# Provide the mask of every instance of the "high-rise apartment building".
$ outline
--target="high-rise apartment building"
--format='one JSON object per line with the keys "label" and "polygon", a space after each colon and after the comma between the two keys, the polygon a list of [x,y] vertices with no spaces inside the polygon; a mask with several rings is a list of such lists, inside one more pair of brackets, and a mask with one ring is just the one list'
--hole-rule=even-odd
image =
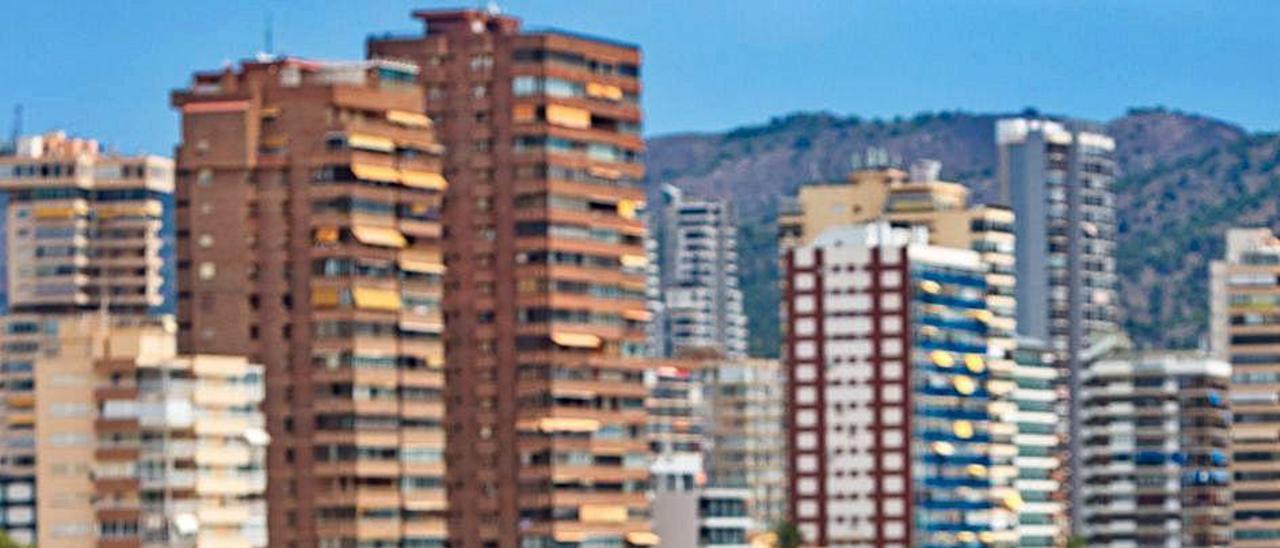
{"label": "high-rise apartment building", "polygon": [[[1078,393],[1078,373],[1084,365],[1081,358],[1089,348],[1117,331],[1119,307],[1114,255],[1116,227],[1112,183],[1116,174],[1113,138],[1084,123],[1036,119],[1016,118],[1000,120],[995,128],[998,151],[998,178],[1003,201],[1011,205],[1016,216],[1017,332],[1044,341],[1065,356],[1060,365],[1066,370],[1071,395]],[[1077,426],[1081,423],[1078,398],[1070,398],[1070,470],[1080,470]],[[1080,505],[1078,480],[1070,480],[1073,505]]]}
{"label": "high-rise apartment building", "polygon": [[47,349],[44,331],[65,316],[106,309],[113,317],[138,319],[172,313],[174,304],[173,189],[173,162],[155,156],[125,156],[102,151],[97,142],[53,133],[19,139],[11,153],[0,157],[0,285],[0,412],[6,418],[0,433],[0,487],[8,495],[0,498],[0,527],[20,542],[37,542],[39,524],[37,493],[37,401],[34,394],[39,388],[34,364]]}
{"label": "high-rise apartment building", "polygon": [[182,116],[182,141],[178,149],[179,308],[180,346],[184,351],[247,356],[265,366],[267,430],[270,434],[268,502],[271,546],[437,546],[446,541],[444,439],[441,205],[447,184],[441,173],[443,150],[425,114],[417,66],[395,61],[319,62],[296,59],[264,58],[216,71],[196,74],[190,86],[171,97]]}
{"label": "high-rise apartment building", "polygon": [[1226,397],[1232,369],[1227,362],[1196,355],[1151,354],[1110,356],[1091,363],[1082,374],[1083,448],[1081,478],[1083,504],[1077,514],[1087,546],[1174,546],[1231,547],[1232,511],[1241,512],[1239,505],[1233,509],[1229,468],[1231,414]]}
{"label": "high-rise apartment building", "polygon": [[[977,254],[984,269],[985,310],[982,314],[988,349],[984,356],[988,374],[1001,386],[1013,381],[1016,313],[1014,258],[1013,212],[1001,206],[969,204],[969,191],[961,184],[939,180],[941,164],[931,160],[919,160],[910,165],[910,171],[873,163],[850,173],[845,181],[804,185],[779,216],[779,235],[782,249],[811,244],[823,233],[836,227],[876,221],[899,227],[915,227],[926,230],[931,245],[947,248],[971,250]],[[999,405],[996,418],[999,424],[993,431],[991,453],[998,456],[997,475],[1007,472],[1010,458],[1016,451],[1014,436],[1016,428],[1010,405]],[[1009,507],[995,506],[996,521],[1011,521],[1017,518]]]}
{"label": "high-rise apartment building", "polygon": [[742,293],[738,286],[736,223],[730,203],[724,200],[696,200],[685,197],[680,189],[664,184],[659,190],[659,198],[650,206],[651,264],[651,309],[654,313],[650,339],[651,350],[658,356],[671,357],[686,351],[715,351],[729,357],[745,357],[748,340]]}
{"label": "high-rise apartment building", "polygon": [[[266,546],[264,449],[268,440],[257,404],[262,400],[261,368],[238,356],[177,356],[172,324],[86,313],[61,315],[27,327],[26,320],[10,320],[8,326],[22,326],[43,348],[33,361],[34,382],[31,412],[6,416],[7,422],[35,424],[35,490],[14,482],[5,487],[5,498],[14,503],[6,512],[8,534],[20,542],[49,546],[93,545],[111,547],[149,546],[236,547]],[[36,505],[36,513],[19,508],[18,500]],[[20,521],[40,516],[24,528]]]}
{"label": "high-rise apartment building", "polygon": [[1072,361],[1093,342],[1116,331],[1118,307],[1114,255],[1116,223],[1111,185],[1116,173],[1113,139],[1096,129],[1079,123],[1022,118],[1001,120],[997,123],[998,173],[1001,195],[1016,213],[1018,324],[1020,333],[1047,341]]}
{"label": "high-rise apartment building", "polygon": [[644,372],[646,347],[646,269],[640,93],[640,50],[634,45],[555,30],[523,30],[517,18],[479,10],[417,12],[426,27],[422,35],[372,37],[367,44],[370,58],[412,61],[423,68],[416,81],[425,91],[425,104],[448,151],[443,167],[451,183],[447,191],[445,255],[448,266],[444,307],[447,318],[450,546],[556,547],[657,544],[650,526]]}
{"label": "high-rise apartment building", "polygon": [[754,521],[752,508],[754,493],[744,485],[719,485],[709,479],[708,461],[713,455],[711,445],[723,432],[714,431],[717,418],[712,406],[725,402],[714,403],[710,391],[717,363],[713,361],[682,360],[666,362],[646,373],[646,384],[650,387],[647,405],[650,414],[651,474],[651,489],[653,496],[653,530],[663,546],[692,548],[704,546],[747,547],[749,536],[768,526]]}
{"label": "high-rise apartment building", "polygon": [[97,141],[71,138],[60,132],[21,138],[14,155],[0,156],[0,226],[5,240],[0,248],[0,314],[67,313],[98,309],[105,301],[112,313],[140,315],[172,313],[174,304],[173,262],[173,164],[169,159],[153,156],[126,156],[100,151]]}
{"label": "high-rise apartment building", "polygon": [[[99,546],[243,547],[266,547],[268,539],[265,495],[267,486],[266,449],[270,440],[260,406],[265,394],[262,367],[241,356],[176,355],[176,338],[172,332],[145,327],[89,335],[87,343],[103,346],[92,366],[96,419],[91,423],[95,441],[92,481],[94,517],[99,529]],[[60,450],[53,459],[65,458]],[[39,369],[50,363],[36,362]],[[59,364],[75,363],[58,359]]]}
{"label": "high-rise apartment building", "polygon": [[823,546],[862,544],[942,545],[1017,542],[1015,512],[1022,500],[1014,488],[1013,415],[1017,408],[1006,398],[1016,387],[989,366],[989,356],[996,355],[989,339],[988,268],[975,250],[930,246],[925,227],[895,228],[884,222],[831,229],[807,244],[784,253],[784,310],[787,327],[784,352],[788,373],[788,452],[789,516],[810,543]]}
{"label": "high-rise apartment building", "polygon": [[1233,456],[1231,463],[1234,497],[1234,545],[1244,547],[1273,546],[1280,542],[1280,462],[1280,402],[1275,398],[1280,389],[1280,239],[1268,228],[1236,229],[1227,231],[1225,257],[1211,265],[1211,346],[1215,357],[1231,362],[1231,406],[1235,421],[1232,426]]}
{"label": "high-rise apartment building", "polygon": [[[781,249],[810,245],[818,236],[835,227],[882,221],[901,227],[918,226],[928,230],[930,244],[944,247],[975,250],[987,267],[988,307],[992,315],[987,327],[993,344],[1007,355],[1015,346],[1016,300],[1015,296],[1014,213],[1007,208],[990,205],[969,205],[969,190],[961,184],[939,180],[940,163],[929,160],[919,160],[907,171],[892,167],[870,167],[852,171],[844,181],[803,185],[780,213],[778,224]],[[1008,370],[1013,366],[1005,355],[997,368]]]}
{"label": "high-rise apartment building", "polygon": [[662,365],[645,373],[648,390],[646,404],[650,417],[648,437],[652,459],[651,466],[652,489],[656,491],[691,491],[707,483],[703,452],[707,444],[709,412],[700,377],[702,363],[692,361]]}
{"label": "high-rise apartment building", "polygon": [[765,528],[786,518],[786,433],[784,428],[786,409],[786,374],[779,361],[760,359],[728,359],[714,361],[702,370],[701,376],[709,418],[706,424],[710,441],[704,449],[704,463],[709,484],[719,487],[748,490],[749,512],[756,527]]}
{"label": "high-rise apartment building", "polygon": [[1062,489],[1066,474],[1063,450],[1068,428],[1064,419],[1067,415],[1065,373],[1057,366],[1058,354],[1041,341],[1021,337],[1012,355],[1015,364],[1013,379],[1016,385],[1011,397],[1016,409],[1013,419],[1017,425],[1015,440],[1017,455],[1013,462],[1019,473],[1014,483],[1023,504],[1017,511],[1018,525],[1018,545],[1024,547],[1060,547],[1067,538],[1066,496]]}

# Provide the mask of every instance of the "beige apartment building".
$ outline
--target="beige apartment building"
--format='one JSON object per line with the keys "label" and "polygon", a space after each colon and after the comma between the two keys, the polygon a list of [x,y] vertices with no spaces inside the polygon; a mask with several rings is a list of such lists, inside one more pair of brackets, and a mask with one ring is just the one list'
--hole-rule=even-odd
{"label": "beige apartment building", "polygon": [[1244,547],[1276,546],[1280,541],[1280,402],[1276,399],[1280,390],[1280,239],[1268,228],[1227,230],[1225,258],[1211,264],[1211,347],[1215,356],[1231,363],[1230,403],[1234,422],[1231,427],[1232,458],[1231,463],[1234,520],[1232,532],[1235,546]]}
{"label": "beige apartment building", "polygon": [[171,96],[182,117],[182,141],[178,149],[179,304],[180,346],[184,352],[240,355],[265,365],[267,429],[272,439],[268,457],[268,516],[272,547],[439,546],[445,541],[443,274],[441,206],[447,184],[441,172],[444,151],[426,114],[417,65],[396,61],[321,62],[290,58],[262,58],[233,67],[195,74],[190,85]]}
{"label": "beige apartment building", "polygon": [[714,360],[702,369],[700,377],[703,384],[708,414],[706,437],[709,441],[703,451],[708,484],[718,487],[747,490],[748,510],[757,531],[764,530],[786,517],[786,435],[784,429],[786,406],[786,374],[778,360],[737,358]]}
{"label": "beige apartment building", "polygon": [[266,547],[265,510],[265,447],[268,441],[259,405],[263,397],[262,368],[236,356],[177,356],[173,322],[123,321],[99,314],[69,315],[42,323],[38,336],[42,351],[34,361],[35,375],[32,418],[37,481],[33,496],[40,518],[32,541],[39,546],[166,547]]}
{"label": "beige apartment building", "polygon": [[173,167],[169,159],[152,156],[127,156],[105,151],[93,140],[69,138],[61,132],[20,138],[15,149],[0,156],[0,294],[0,466],[0,527],[18,542],[36,542],[38,530],[48,532],[40,523],[40,509],[54,511],[47,501],[38,501],[37,492],[61,492],[37,488],[38,465],[37,450],[38,413],[36,391],[41,389],[34,364],[45,350],[46,331],[56,326],[59,319],[91,311],[107,310],[115,319],[134,319],[172,314],[174,290],[170,273],[174,265],[172,227],[165,221],[172,213]]}

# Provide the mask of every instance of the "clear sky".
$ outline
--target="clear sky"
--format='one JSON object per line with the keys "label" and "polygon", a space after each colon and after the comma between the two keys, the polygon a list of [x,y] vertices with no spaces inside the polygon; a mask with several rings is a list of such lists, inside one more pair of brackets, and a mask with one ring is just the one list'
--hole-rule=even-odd
{"label": "clear sky", "polygon": [[[646,133],[727,129],[796,110],[824,110],[867,117],[905,115],[927,110],[1013,111],[1032,105],[1043,111],[1107,120],[1131,106],[1161,105],[1216,116],[1256,130],[1280,130],[1280,2],[1269,0],[1220,2],[1210,0],[1130,1],[925,0],[921,1],[790,0],[502,0],[499,6],[533,26],[555,26],[639,43],[644,50]],[[78,135],[102,138],[124,152],[170,153],[177,134],[177,119],[168,106],[168,90],[186,84],[192,71],[218,68],[225,60],[245,58],[262,48],[266,14],[272,14],[277,52],[326,59],[360,59],[367,33],[419,30],[409,14],[414,8],[477,7],[475,0],[450,3],[437,0],[6,0],[0,30],[0,129],[7,136],[12,104],[26,105],[26,133],[62,127]]]}

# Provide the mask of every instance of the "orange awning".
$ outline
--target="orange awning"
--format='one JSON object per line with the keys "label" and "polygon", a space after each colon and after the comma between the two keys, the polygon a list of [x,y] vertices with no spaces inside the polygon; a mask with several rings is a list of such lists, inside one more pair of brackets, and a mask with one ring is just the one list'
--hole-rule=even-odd
{"label": "orange awning", "polygon": [[390,167],[365,164],[352,164],[351,169],[356,178],[362,180],[384,182],[398,182],[400,179],[400,173],[397,169]]}
{"label": "orange awning", "polygon": [[348,147],[356,149],[380,152],[393,152],[395,149],[395,142],[389,138],[365,134],[353,133],[348,135],[346,139]]}
{"label": "orange awning", "polygon": [[551,337],[553,342],[560,346],[576,348],[597,348],[601,345],[601,341],[600,337],[591,334],[571,333],[562,333],[553,333]]}
{"label": "orange awning", "polygon": [[423,128],[431,126],[431,120],[427,115],[408,111],[390,110],[385,114],[388,121],[397,124],[410,127],[421,127]]}
{"label": "orange awning", "polygon": [[356,239],[365,244],[386,247],[402,248],[407,245],[407,241],[403,234],[394,229],[378,227],[357,226],[352,228],[352,232]]}
{"label": "orange awning", "polygon": [[405,170],[400,172],[400,180],[405,186],[437,190],[444,190],[447,186],[447,182],[443,176],[437,173]]}
{"label": "orange awning", "polygon": [[616,101],[623,99],[623,92],[618,86],[589,82],[586,85],[586,94],[591,97],[602,98]]}
{"label": "orange awning", "polygon": [[397,311],[401,309],[401,302],[399,293],[390,289],[362,287],[358,287],[353,290],[352,295],[354,301],[357,308],[374,310]]}
{"label": "orange awning", "polygon": [[552,104],[546,106],[545,113],[546,119],[550,124],[577,129],[585,129],[591,127],[591,112],[584,109]]}
{"label": "orange awning", "polygon": [[656,546],[660,544],[661,538],[656,534],[651,532],[641,531],[627,533],[625,538],[628,543],[639,546]]}

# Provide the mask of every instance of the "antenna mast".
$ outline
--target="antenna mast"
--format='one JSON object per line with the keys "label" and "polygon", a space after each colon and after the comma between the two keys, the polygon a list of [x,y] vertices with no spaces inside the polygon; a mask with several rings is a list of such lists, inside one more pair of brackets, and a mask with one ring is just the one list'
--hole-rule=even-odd
{"label": "antenna mast", "polygon": [[264,53],[274,56],[274,36],[273,19],[272,15],[269,11],[265,17],[264,40]]}
{"label": "antenna mast", "polygon": [[16,104],[14,108],[14,115],[11,132],[11,146],[16,148],[22,132],[23,118],[23,108],[22,104]]}

